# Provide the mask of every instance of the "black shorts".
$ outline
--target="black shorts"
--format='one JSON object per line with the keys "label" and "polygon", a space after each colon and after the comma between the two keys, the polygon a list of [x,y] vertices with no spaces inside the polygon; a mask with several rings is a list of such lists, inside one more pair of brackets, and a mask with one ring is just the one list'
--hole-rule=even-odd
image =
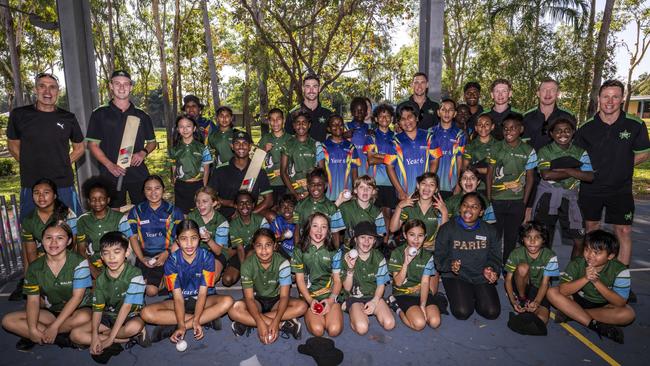
{"label": "black shorts", "polygon": [[[395,296],[396,301],[400,309],[405,312],[411,307],[420,305],[420,295],[403,295],[399,296]],[[427,297],[426,306],[432,305],[436,305],[441,313],[446,310],[447,301],[442,293],[438,293],[434,296],[430,292]]]}
{"label": "black shorts", "polygon": [[627,193],[607,195],[608,196],[596,196],[579,193],[579,203],[584,219],[588,221],[600,221],[602,217],[602,211],[605,207],[605,222],[610,224],[621,225],[632,225],[635,208],[632,192]]}
{"label": "black shorts", "polygon": [[226,264],[226,266],[224,266],[224,269],[228,267],[232,267],[238,270],[239,272],[241,265],[241,263],[237,254],[235,254],[229,258]]}
{"label": "black shorts", "polygon": [[269,297],[257,296],[257,294],[254,298],[261,306],[261,313],[267,313],[271,311],[280,298],[279,296],[273,297]]}
{"label": "black shorts", "polygon": [[154,286],[159,287],[161,282],[164,275],[164,266],[154,267],[155,268],[150,268],[145,265],[140,261],[136,259],[136,267],[141,269],[146,285],[150,285]]}
{"label": "black shorts", "polygon": [[569,212],[569,201],[565,198],[562,199],[561,205],[558,210],[558,215],[549,215],[549,208],[551,197],[551,193],[545,193],[540,198],[534,213],[534,219],[548,227],[549,231],[554,230],[556,222],[559,220],[561,228],[562,237],[572,239],[581,239],[584,235],[584,222],[582,229],[570,229]]}
{"label": "black shorts", "polygon": [[[525,295],[526,299],[530,300],[534,300],[538,294],[539,288],[529,283],[525,287]],[[512,281],[513,293],[518,297],[522,297],[518,292],[515,281],[514,274],[512,277]],[[546,307],[548,309],[550,309],[550,302],[548,301],[546,295],[544,297],[539,305]]]}
{"label": "black shorts", "polygon": [[374,205],[380,208],[387,207],[392,209],[396,207],[396,206],[399,201],[397,195],[393,186],[377,186],[378,190],[377,198],[375,199]]}
{"label": "black shorts", "polygon": [[196,298],[192,297],[188,297],[184,298],[184,312],[187,314],[194,314],[197,301]]}
{"label": "black shorts", "polygon": [[195,207],[195,197],[196,191],[203,187],[203,181],[189,182],[185,182],[180,180],[176,180],[174,187],[174,205],[182,210],[184,214],[188,214],[190,210]]}
{"label": "black shorts", "polygon": [[572,295],[574,301],[580,306],[584,309],[591,309],[600,308],[605,306],[609,304],[607,302],[603,303],[595,303],[588,300],[583,297],[577,293],[576,293]]}
{"label": "black shorts", "polygon": [[[361,303],[365,305],[368,301],[371,301],[373,297],[368,296],[359,298],[350,296],[345,300],[346,306],[346,313],[347,311],[348,313],[351,308],[352,304],[357,303]],[[380,299],[380,301],[385,301],[382,299]]]}
{"label": "black shorts", "polygon": [[226,268],[227,264],[227,260],[224,254],[223,253],[215,257],[215,259],[222,264],[222,271]]}
{"label": "black shorts", "polygon": [[[110,316],[105,313],[102,313],[102,315],[100,323],[107,327],[108,328],[112,329],[115,323],[116,317],[114,317]],[[129,321],[133,319],[138,318],[140,317],[138,313],[129,313],[122,326],[123,326]]]}

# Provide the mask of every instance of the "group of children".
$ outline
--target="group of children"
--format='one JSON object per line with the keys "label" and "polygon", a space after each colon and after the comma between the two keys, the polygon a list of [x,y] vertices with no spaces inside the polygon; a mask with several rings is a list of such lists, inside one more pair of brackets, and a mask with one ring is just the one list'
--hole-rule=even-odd
{"label": "group of children", "polygon": [[[5,315],[2,327],[22,337],[16,347],[25,350],[42,343],[89,345],[92,357],[102,363],[128,346],[169,338],[174,344],[182,340],[190,328],[196,340],[204,336],[203,326],[221,329],[220,317],[228,313],[236,336],[248,334],[254,327],[262,344],[273,343],[281,333],[301,337],[301,315],[310,334],[335,336],[343,332],[343,311],[349,314],[352,331],[365,335],[372,314],[386,331],[396,327],[394,312],[409,329],[438,328],[448,308],[456,319],[467,319],[474,311],[488,319],[497,319],[501,308],[495,283],[505,273],[505,290],[515,313],[530,313],[546,324],[552,304],[560,320],[572,319],[622,344],[624,335],[618,326],[631,323],[636,315],[626,303],[630,286],[629,270],[615,259],[619,248],[614,235],[598,230],[583,237],[573,221],[574,195],[580,182],[594,179],[586,152],[570,143],[576,126],[569,120],[557,119],[547,128],[554,142],[536,151],[521,139],[523,118],[516,114],[506,115],[502,123],[503,141],[491,136],[495,126],[489,114],[478,116],[472,137],[455,125],[456,103],[448,98],[439,105],[440,124],[428,131],[417,129],[418,114],[411,106],[402,107],[396,114],[388,104],[375,108],[375,129],[366,125],[366,99],[356,97],[351,103],[353,121],[347,124],[336,114],[327,120],[328,139],[322,144],[309,137],[310,114],[300,110],[292,117],[294,136],[286,135],[282,110],[274,109],[269,113],[270,131],[258,144],[268,153],[264,166],[273,190],[275,209],[254,213],[258,197],[243,189],[234,198],[235,215],[224,217],[216,191],[207,185],[210,164],[224,164],[231,158],[232,112],[227,107],[217,110],[218,127],[204,144],[191,117],[181,116],[176,121],[177,138],[173,153],[175,204],[165,201],[163,178],[152,174],[143,182],[145,201],[137,204],[124,215],[109,208],[112,188],[97,178],[86,181],[83,189],[89,211],[78,218],[56,198],[56,185],[48,179],[39,180],[32,189],[36,209],[22,218],[26,273],[23,291],[27,298],[26,309]],[[561,276],[550,236],[558,219],[575,243],[571,261]],[[230,287],[241,279],[242,300],[215,293],[217,282]],[[168,300],[145,305],[144,297],[168,292]],[[536,196],[532,198],[536,167],[542,176]],[[525,202],[535,199],[533,214],[528,215]],[[145,323],[158,325],[152,335],[146,332]],[[296,285],[299,297],[291,297],[292,282]],[[552,278],[560,277],[560,286],[551,287]]]}

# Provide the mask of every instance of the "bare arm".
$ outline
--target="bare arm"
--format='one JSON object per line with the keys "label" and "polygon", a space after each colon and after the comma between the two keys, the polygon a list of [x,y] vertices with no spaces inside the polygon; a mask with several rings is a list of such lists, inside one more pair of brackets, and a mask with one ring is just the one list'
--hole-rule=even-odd
{"label": "bare arm", "polygon": [[282,154],[281,159],[281,168],[280,170],[281,178],[287,188],[288,191],[293,195],[298,198],[300,198],[300,196],[293,187],[288,171],[289,161],[289,157],[286,155]]}
{"label": "bare arm", "polygon": [[20,152],[21,140],[17,140],[7,139],[8,148],[11,155],[17,162],[20,162]]}
{"label": "bare arm", "polygon": [[647,152],[637,153],[635,154],[634,159],[634,165],[636,165],[640,164],[644,162],[650,158],[650,151],[645,151]]}
{"label": "bare arm", "polygon": [[82,156],[83,156],[85,150],[85,146],[83,142],[78,142],[80,143],[73,143],[72,146],[72,150],[69,157],[70,157],[71,164],[72,163],[76,162]]}

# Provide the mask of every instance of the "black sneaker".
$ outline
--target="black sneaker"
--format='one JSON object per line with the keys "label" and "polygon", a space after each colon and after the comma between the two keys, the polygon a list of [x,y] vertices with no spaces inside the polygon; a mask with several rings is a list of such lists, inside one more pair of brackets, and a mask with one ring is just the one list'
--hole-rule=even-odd
{"label": "black sneaker", "polygon": [[155,343],[168,338],[171,337],[171,336],[176,329],[176,326],[172,325],[167,325],[163,326],[157,326],[155,327],[151,337],[151,343]]}
{"label": "black sneaker", "polygon": [[23,278],[18,281],[18,282],[15,289],[11,293],[8,298],[8,301],[20,301],[26,298],[27,297],[23,294],[23,290],[24,278]]}
{"label": "black sneaker", "polygon": [[144,348],[148,348],[152,345],[152,341],[151,336],[147,331],[145,326],[141,332],[135,336],[131,337],[129,341],[125,346],[125,349],[129,349],[136,345],[138,345]]}
{"label": "black sneaker", "polygon": [[222,328],[222,322],[220,317],[218,318],[217,318],[205,325],[209,328],[211,328],[215,330],[216,331],[220,331]]}
{"label": "black sneaker", "polygon": [[250,327],[247,326],[241,323],[234,321],[231,324],[231,328],[236,337],[239,337],[245,334],[248,337],[250,333]]}
{"label": "black sneaker", "polygon": [[104,350],[101,354],[97,355],[91,355],[91,358],[96,362],[101,364],[105,364],[108,363],[111,357],[119,355],[123,350],[123,348],[120,344],[116,343],[113,343],[112,345],[105,349]]}
{"label": "black sneaker", "polygon": [[607,324],[592,320],[588,327],[593,330],[602,338],[603,336],[612,340],[617,343],[622,344],[624,343],[624,335],[623,330],[619,327]]}
{"label": "black sneaker", "polygon": [[298,340],[301,339],[301,324],[296,318],[285,321],[282,326],[281,329],[282,332],[291,335],[294,339]]}
{"label": "black sneaker", "polygon": [[392,295],[390,296],[389,296],[387,304],[395,313],[399,313],[401,310],[398,304],[397,303],[396,298]]}
{"label": "black sneaker", "polygon": [[15,348],[19,351],[25,352],[31,350],[36,344],[36,343],[27,338],[23,338],[21,337],[18,342],[17,341]]}
{"label": "black sneaker", "polygon": [[563,313],[561,311],[557,310],[555,316],[554,322],[558,324],[561,323],[565,323],[569,321],[570,320],[568,316],[567,316]]}

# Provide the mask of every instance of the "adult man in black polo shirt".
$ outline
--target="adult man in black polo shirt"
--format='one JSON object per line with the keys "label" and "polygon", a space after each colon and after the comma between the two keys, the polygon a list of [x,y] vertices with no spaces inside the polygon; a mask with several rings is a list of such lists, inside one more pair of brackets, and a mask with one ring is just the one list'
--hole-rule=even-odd
{"label": "adult man in black polo shirt", "polygon": [[418,128],[426,130],[439,124],[439,118],[437,114],[439,108],[439,104],[431,99],[427,96],[428,84],[428,76],[422,72],[418,72],[414,74],[411,85],[413,93],[408,99],[400,103],[397,108],[397,116],[403,106],[408,105],[412,106],[415,110],[418,117]]}
{"label": "adult man in black polo shirt", "polygon": [[[149,172],[144,162],[145,158],[157,147],[151,118],[143,111],[137,108],[129,99],[133,84],[129,73],[123,70],[113,71],[109,85],[110,90],[113,97],[107,105],[99,107],[91,114],[86,139],[89,150],[100,164],[100,174],[116,185],[119,176],[124,176],[122,188],[110,203],[111,207],[119,207],[126,204],[126,193],[128,193],[131,203],[136,204],[144,200],[143,189],[143,183]],[[130,168],[124,169],[116,164],[119,150],[128,115],[140,118],[140,124],[137,132],[131,164]]]}
{"label": "adult man in black polo shirt", "polygon": [[618,80],[607,80],[601,86],[599,92],[599,112],[581,126],[575,134],[575,143],[588,151],[595,174],[593,183],[582,182],[580,186],[579,203],[586,222],[586,231],[590,232],[599,228],[603,208],[605,208],[605,222],[613,224],[615,233],[620,243],[618,258],[624,265],[629,265],[632,246],[631,235],[634,212],[634,201],[632,191],[632,182],[634,166],[647,160],[650,155],[650,144],[646,125],[639,119],[621,110],[625,86]]}
{"label": "adult man in black polo shirt", "polygon": [[[51,179],[57,186],[57,197],[77,214],[81,214],[82,210],[74,184],[74,177],[71,165],[84,154],[83,134],[75,115],[56,106],[59,90],[58,78],[51,74],[41,73],[35,77],[35,92],[37,99],[35,104],[14,109],[10,112],[7,133],[8,146],[10,154],[19,162],[21,186],[20,197],[20,212],[21,218],[35,208],[32,196],[32,185],[41,178]],[[70,140],[72,144],[72,150],[70,153]]]}
{"label": "adult man in black polo shirt", "polygon": [[[249,154],[251,150],[252,140],[249,134],[243,131],[235,131],[232,140],[232,147],[234,155],[227,165],[223,165],[215,169],[211,175],[208,185],[216,191],[220,200],[221,206],[219,210],[226,218],[230,219],[235,212],[236,205],[234,201],[243,181],[251,161]],[[253,199],[257,202],[260,194],[264,199],[256,205],[253,212],[263,214],[273,206],[272,190],[266,172],[261,168],[254,183],[252,191]]]}
{"label": "adult man in black polo shirt", "polygon": [[285,127],[286,132],[290,134],[295,134],[293,127],[293,117],[296,112],[300,110],[309,112],[311,117],[311,126],[309,132],[310,136],[317,141],[324,142],[327,135],[327,121],[332,113],[329,109],[325,108],[321,105],[319,99],[320,91],[320,80],[317,76],[312,74],[305,77],[302,84],[303,98],[302,103],[294,107],[286,116]]}
{"label": "adult man in black polo shirt", "polygon": [[557,106],[557,100],[559,93],[559,83],[553,79],[549,78],[543,80],[539,85],[537,93],[539,103],[537,107],[531,109],[525,113],[523,121],[524,125],[524,131],[522,137],[525,140],[534,148],[538,150],[552,141],[548,133],[548,127],[555,120],[560,117],[568,119],[575,122],[575,118],[572,113]]}
{"label": "adult man in black polo shirt", "polygon": [[480,94],[481,88],[479,83],[473,81],[465,84],[463,89],[464,93],[463,98],[465,103],[469,108],[471,113],[466,125],[466,131],[474,131],[476,123],[480,114],[483,113],[484,109],[480,102]]}
{"label": "adult man in black polo shirt", "polygon": [[510,102],[512,95],[512,86],[509,80],[500,78],[493,81],[490,87],[491,96],[494,103],[492,107],[484,112],[484,113],[489,115],[492,119],[494,126],[495,126],[492,132],[492,136],[499,140],[503,140],[503,121],[507,115],[512,112],[521,114],[523,112],[511,107]]}

